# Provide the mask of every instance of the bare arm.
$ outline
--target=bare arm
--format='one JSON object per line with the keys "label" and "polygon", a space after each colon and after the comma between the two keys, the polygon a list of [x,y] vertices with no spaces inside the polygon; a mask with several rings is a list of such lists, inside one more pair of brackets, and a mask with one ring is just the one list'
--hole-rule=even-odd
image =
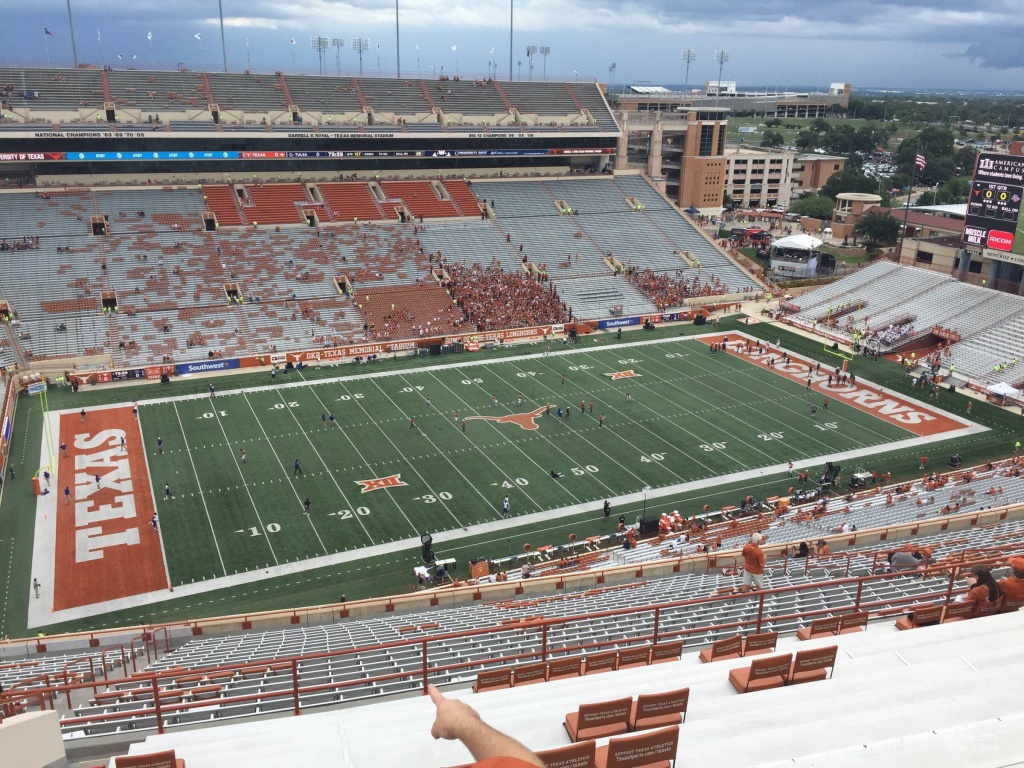
{"label": "bare arm", "polygon": [[428,685],[428,693],[436,708],[436,716],[430,734],[436,739],[459,740],[466,746],[477,761],[492,757],[509,757],[516,758],[539,768],[544,768],[544,763],[531,751],[516,740],[484,723],[476,711],[463,702],[446,698],[434,685]]}

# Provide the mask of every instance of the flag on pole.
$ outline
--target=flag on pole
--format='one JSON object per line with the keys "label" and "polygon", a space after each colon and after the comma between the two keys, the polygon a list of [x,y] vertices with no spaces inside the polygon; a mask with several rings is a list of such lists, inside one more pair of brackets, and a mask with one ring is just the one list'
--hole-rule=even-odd
{"label": "flag on pole", "polygon": [[452,45],[451,48],[452,51],[455,52],[457,51],[457,45]]}
{"label": "flag on pole", "polygon": [[53,34],[48,28],[44,27],[44,34],[47,36],[53,36]]}
{"label": "flag on pole", "polygon": [[493,55],[495,51],[495,47],[492,46],[490,49],[490,54],[492,54]]}
{"label": "flag on pole", "polygon": [[152,41],[153,37],[152,33],[151,31],[147,33],[147,40]]}
{"label": "flag on pole", "polygon": [[926,167],[926,160],[924,155],[920,153],[916,154],[915,164],[918,169],[923,171]]}
{"label": "flag on pole", "polygon": [[293,45],[297,44],[296,43],[295,39],[293,38],[290,39],[290,44]]}
{"label": "flag on pole", "polygon": [[137,55],[132,53],[131,58],[133,61],[137,59]]}
{"label": "flag on pole", "polygon": [[201,33],[196,33],[194,36],[196,40],[201,41],[202,41],[202,38]]}
{"label": "flag on pole", "polygon": [[101,35],[100,30],[97,30],[97,42],[100,43],[101,41]]}
{"label": "flag on pole", "polygon": [[123,60],[123,55],[119,53],[117,56],[118,60]]}

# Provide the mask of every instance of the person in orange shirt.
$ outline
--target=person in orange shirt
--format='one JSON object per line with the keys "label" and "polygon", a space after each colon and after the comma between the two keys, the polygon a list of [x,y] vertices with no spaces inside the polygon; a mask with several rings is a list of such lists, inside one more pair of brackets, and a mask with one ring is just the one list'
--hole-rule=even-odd
{"label": "person in orange shirt", "polygon": [[817,553],[819,557],[824,557],[830,555],[830,550],[828,545],[825,540],[820,540],[817,544]]}
{"label": "person in orange shirt", "polygon": [[750,591],[763,588],[763,576],[766,559],[763,551],[759,545],[763,542],[764,538],[761,534],[755,532],[750,535],[749,541],[743,548],[741,553],[744,560],[744,570],[743,585],[739,591]]}
{"label": "person in orange shirt", "polygon": [[966,578],[969,590],[964,601],[973,606],[971,617],[973,618],[998,612],[1002,602],[1002,596],[998,585],[992,576],[989,567],[982,565],[977,565],[972,567],[970,574]]}
{"label": "person in orange shirt", "polygon": [[1012,557],[1007,561],[1012,570],[1010,574],[998,582],[998,586],[1004,596],[1005,602],[1002,611],[1007,612],[1019,610],[1024,604],[1024,557]]}

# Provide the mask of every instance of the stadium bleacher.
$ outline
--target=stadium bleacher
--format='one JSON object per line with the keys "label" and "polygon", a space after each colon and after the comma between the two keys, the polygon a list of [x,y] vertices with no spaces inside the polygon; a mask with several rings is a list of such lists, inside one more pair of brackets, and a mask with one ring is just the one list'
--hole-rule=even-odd
{"label": "stadium bleacher", "polygon": [[[357,339],[366,320],[339,292],[334,279],[345,275],[355,287],[412,286],[430,277],[430,254],[468,266],[501,266],[507,273],[522,272],[524,261],[546,274],[575,320],[653,313],[656,305],[610,267],[607,252],[629,264],[647,253],[655,270],[719,281],[713,294],[751,289],[753,281],[640,178],[467,182],[462,180],[249,184],[238,185],[206,184],[201,186],[12,193],[0,200],[11,215],[0,224],[0,238],[12,242],[39,235],[39,248],[12,251],[0,266],[0,286],[37,273],[59,275],[57,283],[33,280],[18,294],[13,306],[19,326],[7,341],[13,361],[63,358],[110,353],[119,364],[144,364],[297,349]],[[420,221],[415,233],[410,225],[383,223],[400,204]],[[629,212],[625,192],[639,196],[646,186],[650,206],[643,212]],[[674,252],[684,248],[701,253],[702,268],[694,268]],[[99,299],[105,294],[116,296],[119,312],[102,314]],[[230,308],[226,285],[237,285],[244,304]],[[202,217],[207,209],[216,215],[219,229],[208,233]],[[554,202],[562,199],[583,214],[561,215]],[[481,200],[493,206],[497,218],[480,219]],[[94,217],[103,217],[106,236],[92,235]],[[615,242],[614,231],[634,223],[626,239]],[[313,214],[322,227],[318,238],[305,219]],[[373,186],[381,191],[386,201],[374,197]],[[318,304],[291,306],[296,300]]]}
{"label": "stadium bleacher", "polygon": [[[433,708],[419,695],[429,680],[478,708],[487,720],[539,750],[566,747],[565,716],[590,703],[688,688],[693,700],[685,722],[669,735],[676,764],[853,765],[890,760],[964,765],[958,743],[984,743],[986,765],[1019,760],[1019,613],[895,632],[894,618],[944,607],[965,591],[957,576],[966,563],[987,562],[1003,577],[1006,556],[1024,550],[1024,482],[1010,464],[905,485],[711,524],[705,531],[656,536],[631,549],[599,548],[587,541],[508,559],[505,583],[440,588],[407,609],[375,601],[357,616],[341,604],[316,620],[275,617],[254,631],[249,616],[142,627],[127,645],[99,650],[95,636],[24,640],[24,653],[5,643],[0,675],[10,710],[58,707],[62,739],[86,757],[115,747],[136,754],[171,748],[192,768],[205,765],[404,766],[466,763],[462,746],[429,739]],[[616,264],[694,285],[694,298],[749,297],[763,290],[758,282],[640,174],[464,181],[437,177],[323,182],[314,175],[196,184],[0,194],[0,241],[0,289],[16,315],[0,332],[0,367],[101,356],[115,367],[252,355],[447,334],[508,320],[524,325],[654,314],[681,306],[618,271]],[[619,129],[598,84],[322,77],[6,68],[0,70],[10,104],[47,123],[114,101],[122,127],[160,114],[159,130],[218,132],[247,129],[314,134],[337,123],[371,135],[431,131],[439,137],[493,129],[612,134]],[[963,335],[945,364],[981,383],[1005,380],[1024,349],[1024,303],[932,273],[878,261],[838,282],[801,295],[789,322],[816,331],[835,306],[859,305],[829,332],[844,340],[902,323],[918,340],[936,325]],[[753,661],[743,657],[700,663],[697,651],[741,635],[747,648],[759,636],[785,682],[796,683],[789,655],[834,647],[834,676],[739,696],[728,683]],[[738,550],[754,530],[768,533],[765,590],[739,594]],[[928,549],[934,568],[915,572],[886,573],[886,555],[905,544]],[[856,615],[858,631],[797,640],[818,622]],[[176,646],[135,675],[159,628]],[[792,546],[822,538],[835,545],[831,556],[793,557]],[[482,671],[510,681],[478,697],[468,692]],[[108,130],[108,123],[83,115],[62,123],[65,130]],[[466,297],[489,289],[496,306],[483,315]],[[527,673],[553,679],[527,687],[514,683]],[[515,566],[528,560],[536,566],[528,583]],[[219,126],[205,109],[214,102],[224,113]],[[293,123],[293,103],[308,123]],[[399,222],[402,208],[419,221]]]}

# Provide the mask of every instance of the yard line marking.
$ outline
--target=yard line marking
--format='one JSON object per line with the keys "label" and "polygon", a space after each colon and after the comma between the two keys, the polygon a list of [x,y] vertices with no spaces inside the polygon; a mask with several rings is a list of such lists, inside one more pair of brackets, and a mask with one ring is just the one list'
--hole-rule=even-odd
{"label": "yard line marking", "polygon": [[275,562],[278,563],[277,557],[271,542],[270,538],[251,492],[248,481],[246,481],[237,457],[228,437],[222,421],[217,409],[214,409],[214,414],[236,468],[239,474],[243,479],[243,486],[249,498],[264,536]]}
{"label": "yard line marking", "polygon": [[[145,449],[145,438],[142,431],[141,421],[136,418],[134,422],[138,440],[142,448],[141,453],[146,467],[146,471],[149,478],[150,491],[153,496],[154,508],[154,513],[158,513],[158,502],[153,485],[153,474],[150,468],[148,457],[148,453]],[[163,537],[163,529],[158,520],[158,525],[156,531],[161,550],[161,554],[163,558],[165,574],[168,588],[173,592],[173,585],[170,574],[169,563]]]}
{"label": "yard line marking", "polygon": [[[183,426],[179,412],[175,403],[173,408],[181,430],[184,444],[186,448],[186,452],[189,458],[197,484],[201,492],[202,488],[195,463],[188,445],[188,439]],[[226,569],[208,507],[203,493],[199,493],[209,523],[215,546],[222,569],[223,575],[227,576]]]}
{"label": "yard line marking", "polygon": [[[803,437],[821,446],[824,451],[823,455],[830,453],[832,448],[827,441],[820,438],[813,432],[806,432],[794,426],[794,422],[786,421],[775,422],[786,429],[791,428]],[[798,412],[793,408],[783,405],[776,401],[776,406],[792,414],[802,422],[810,418],[804,413]],[[877,432],[868,425],[857,424],[856,426],[874,435],[881,440],[888,440],[887,436]],[[780,394],[789,397],[794,395],[770,380],[768,386]],[[744,366],[728,369],[738,372],[746,378],[751,378],[751,369]],[[856,447],[867,447],[868,443],[858,440],[852,436],[844,435]],[[745,360],[743,355],[727,355],[727,359],[731,360],[736,359],[751,365],[753,361]],[[730,379],[730,383],[749,393],[754,393],[754,390],[736,383],[734,379]],[[737,404],[744,401],[723,393],[728,398]],[[725,378],[725,373],[712,374],[717,378]],[[828,395],[833,402],[843,402],[834,396]],[[711,371],[698,363],[694,364],[702,370]],[[655,361],[662,366],[668,365],[660,361]],[[761,380],[757,380],[758,384],[762,384]]]}
{"label": "yard line marking", "polygon": [[[362,453],[352,440],[348,434],[348,430],[347,430],[339,424],[339,430],[359,457],[360,461],[362,461],[365,467],[372,472],[376,472],[372,468],[372,464],[366,460]],[[387,498],[391,501],[402,516],[406,519],[414,533],[418,530],[417,529],[405,512],[398,503],[396,499],[390,494],[386,494]],[[347,496],[343,490],[335,477],[331,475],[332,482],[337,486],[347,504],[354,512],[357,507],[348,502]],[[314,395],[323,408],[329,412],[333,410],[329,408],[315,391],[310,386],[310,393]],[[369,414],[362,406],[357,398],[352,398],[351,402],[359,404],[361,409],[369,418]],[[294,414],[292,413],[293,418],[304,435],[305,433]],[[369,534],[356,514],[355,517],[358,520],[369,538]],[[345,387],[346,393],[351,394],[350,390]],[[312,446],[312,442],[306,434],[307,439]],[[325,463],[321,457],[321,460],[326,468],[326,462]],[[354,471],[359,468],[356,467],[349,471]],[[396,451],[400,452],[396,446]],[[318,457],[321,455],[317,452]],[[370,537],[371,542],[374,540]],[[299,374],[301,378],[301,370]],[[313,451],[316,451],[315,446]]]}
{"label": "yard line marking", "polygon": [[[614,464],[618,464],[624,470],[646,486],[646,480],[630,470],[624,464],[620,464],[612,457],[589,440],[585,440],[597,450],[608,458]],[[641,450],[633,443],[613,429],[608,430],[613,433],[617,438],[641,455],[650,452]],[[631,419],[628,420],[656,437],[659,441],[664,443],[674,450],[681,450],[677,446],[670,443],[664,438],[655,433]],[[678,480],[683,478],[669,466],[664,466],[664,462],[659,462],[660,468],[668,472]],[[546,363],[540,360],[540,365],[555,373],[559,373]],[[589,372],[590,371],[581,371],[603,382],[603,378]],[[553,388],[542,381],[536,382],[546,389],[553,390]],[[609,409],[615,411],[619,410],[609,404]],[[697,458],[691,458],[696,463],[701,463]],[[685,431],[685,428],[679,427]]]}
{"label": "yard line marking", "polygon": [[[243,396],[253,415],[255,421],[264,435],[271,450],[291,488],[300,506],[304,503],[302,497],[297,490],[291,478],[287,475],[287,471],[276,450],[271,439],[267,434],[262,424],[260,417],[255,411],[247,395],[243,393]],[[310,516],[308,519],[312,529],[326,555],[330,553],[322,540]],[[290,411],[293,409],[285,409]]]}
{"label": "yard line marking", "polygon": [[[403,418],[407,419],[408,415],[404,410],[400,408],[390,396],[374,381],[373,383],[381,393],[392,405],[397,411],[403,414]],[[433,490],[430,485],[415,466],[410,459],[406,459],[407,463],[429,490]],[[443,499],[439,499],[447,512],[460,527],[466,527],[466,523],[459,520],[448,506]],[[451,463],[449,459],[445,456],[445,452],[440,450],[437,446],[423,430],[419,433],[428,440],[439,456],[444,457]],[[383,429],[378,427],[381,433],[385,438],[395,449],[398,454],[404,456],[402,452],[387,433]],[[469,487],[474,489],[486,502],[486,499],[474,485],[467,480],[460,470],[452,464],[458,473],[467,483]],[[353,401],[359,404],[360,409],[369,415],[365,408],[360,401],[354,399]],[[350,392],[347,386],[343,383],[346,392]]]}
{"label": "yard line marking", "polygon": [[[536,467],[540,470],[542,474],[547,475],[551,470],[545,469],[539,464],[528,454],[524,451],[518,441],[512,437],[510,432],[504,432],[497,427],[493,422],[484,422],[490,424],[497,434],[501,437],[501,441],[497,442],[493,445],[484,445],[476,448],[482,455],[485,449],[499,449],[499,447],[512,447],[521,454],[528,462]],[[567,459],[571,458],[567,454],[558,447],[551,438],[545,436],[544,440],[549,446]],[[569,490],[563,485],[562,487],[574,503],[581,504],[580,498]],[[483,391],[488,397],[493,393],[488,392],[483,385],[473,382],[473,386]],[[506,405],[502,402],[502,409],[511,414],[511,404]],[[606,488],[610,489],[600,478],[594,477],[597,481]],[[451,387],[444,386],[444,388],[455,394]],[[527,495],[530,502],[536,504],[531,498]],[[543,509],[543,505],[537,505],[539,509]],[[539,419],[548,418],[540,415]],[[479,413],[477,409],[472,409],[474,412]],[[505,474],[507,472],[503,469],[501,473]]]}
{"label": "yard line marking", "polygon": [[[725,409],[718,409],[702,398],[673,384],[669,378],[663,377],[660,381],[682,392],[687,396],[703,403],[710,408],[725,411]],[[700,421],[710,428],[715,429],[721,429],[710,422],[698,412],[690,412],[691,417]],[[772,456],[749,441],[744,440],[746,447],[751,448],[771,460]],[[745,468],[745,463],[726,451],[723,456],[741,468]],[[679,405],[675,401],[662,394],[648,388],[649,393],[674,405]],[[698,440],[702,439],[693,432],[680,424],[678,427]],[[634,400],[634,404],[638,404],[645,409],[657,414],[658,412],[645,403],[638,403]],[[609,406],[613,411],[622,413],[620,409],[610,403]],[[596,374],[589,371],[583,371],[588,375],[597,378]],[[732,439],[744,439],[738,435],[734,435]],[[704,466],[698,459],[691,459],[695,462]],[[646,431],[656,434],[647,428],[640,426]],[[729,414],[731,418],[741,421],[738,417],[733,417]],[[594,359],[592,355],[588,354],[588,359]],[[743,422],[746,426],[750,426],[748,422]],[[669,371],[673,370],[669,365]]]}

